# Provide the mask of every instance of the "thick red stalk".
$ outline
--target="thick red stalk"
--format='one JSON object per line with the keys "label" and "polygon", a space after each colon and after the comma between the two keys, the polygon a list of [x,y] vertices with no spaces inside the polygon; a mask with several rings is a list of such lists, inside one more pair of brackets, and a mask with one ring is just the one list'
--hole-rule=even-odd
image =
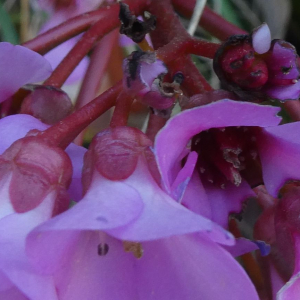
{"label": "thick red stalk", "polygon": [[66,148],[75,138],[81,131],[102,114],[114,105],[115,101],[122,89],[123,84],[120,82],[96,98],[92,101],[63,120],[44,131],[40,133],[40,137],[50,143],[58,146],[62,148]]}
{"label": "thick red stalk", "polygon": [[161,128],[163,128],[166,123],[168,119],[158,116],[151,112],[150,111],[149,118],[146,133],[146,134],[150,140],[151,140],[154,142],[156,134],[158,133]]}
{"label": "thick red stalk", "polygon": [[193,54],[213,59],[216,52],[220,45],[216,43],[206,42],[208,41],[189,38],[180,39],[176,40],[176,44],[171,42],[160,48],[156,52],[158,57],[166,63],[170,62],[185,54]]}
{"label": "thick red stalk", "polygon": [[[109,61],[112,54],[112,50],[118,41],[119,34],[116,30],[103,38],[97,45],[94,49],[90,59],[89,65],[82,83],[75,105],[75,110],[77,110],[91,101],[97,94],[102,81]],[[78,135],[74,141],[77,145],[82,145],[85,129]]]}
{"label": "thick red stalk", "polygon": [[134,99],[132,95],[124,91],[119,94],[119,95],[116,101],[115,109],[114,110],[110,125],[112,127],[122,126],[126,126],[127,124],[128,119],[132,103]]}
{"label": "thick red stalk", "polygon": [[[65,41],[85,31],[97,21],[101,20],[105,23],[111,21],[111,19],[115,20],[118,18],[119,8],[119,4],[115,4],[103,7],[95,11],[89,12],[75,17],[51,29],[31,40],[22,45],[26,47],[41,54],[45,54],[46,53],[60,44]],[[131,10],[136,14],[141,14],[147,4],[148,0],[141,0],[137,1],[133,0],[127,0],[126,2],[130,7]]]}
{"label": "thick red stalk", "polygon": [[103,22],[103,20],[98,21],[88,30],[71,50],[68,54],[61,62],[53,72],[50,77],[46,80],[44,84],[53,86],[57,87],[61,87],[66,80],[72,72],[80,62],[94,46],[98,39],[99,39],[119,25],[119,20],[116,18],[111,18],[109,21]]}
{"label": "thick red stalk", "polygon": [[119,35],[117,31],[112,32],[101,40],[94,49],[92,55],[91,55],[89,64],[79,92],[75,106],[75,110],[79,109],[93,99],[96,95],[98,91],[101,82],[105,74],[105,70],[109,61],[112,51],[112,47],[116,46],[116,40]]}
{"label": "thick red stalk", "polygon": [[[151,35],[155,50],[168,44],[171,46],[166,46],[168,50],[167,52],[162,49],[161,50],[162,55],[164,55],[165,59],[170,62],[168,66],[173,75],[178,71],[182,71],[185,77],[183,84],[183,86],[190,95],[197,93],[202,93],[206,90],[211,90],[211,88],[204,78],[200,73],[189,57],[181,54],[182,56],[176,55],[180,58],[174,63],[172,52],[172,46],[175,50],[178,44],[183,43],[183,47],[185,47],[185,43],[190,43],[191,38],[182,25],[177,17],[169,0],[162,1],[158,0],[153,0],[151,6],[147,9],[157,17],[157,26]],[[184,71],[178,67],[180,63],[180,67],[184,67]],[[170,58],[168,58],[168,53],[170,53]],[[185,64],[181,63],[183,60]]]}

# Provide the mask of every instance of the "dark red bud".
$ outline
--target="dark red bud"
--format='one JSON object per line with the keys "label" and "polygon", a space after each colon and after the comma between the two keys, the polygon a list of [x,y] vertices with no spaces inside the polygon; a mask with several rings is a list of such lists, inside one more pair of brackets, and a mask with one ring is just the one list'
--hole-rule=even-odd
{"label": "dark red bud", "polygon": [[121,127],[111,128],[103,131],[94,138],[90,146],[89,150],[85,155],[83,183],[85,191],[87,189],[91,181],[93,174],[95,168],[103,176],[110,180],[123,180],[129,177],[134,172],[140,155],[144,154],[145,149],[149,147],[152,143],[145,134],[135,128],[127,127]]}
{"label": "dark red bud", "polygon": [[63,91],[49,86],[28,86],[33,92],[25,98],[21,109],[21,113],[29,114],[40,120],[44,123],[49,124],[54,124],[58,122],[70,114],[73,110],[73,106],[71,101],[67,94]]}
{"label": "dark red bud", "polygon": [[253,65],[246,69],[241,72],[237,72],[233,73],[230,77],[231,80],[237,84],[242,88],[247,89],[256,89],[265,85],[268,79],[268,70],[266,64],[261,60],[257,59]]}
{"label": "dark red bud", "polygon": [[[31,210],[40,204],[48,193],[52,190],[58,190],[60,195],[62,189],[66,190],[70,183],[72,174],[72,167],[70,159],[64,151],[58,148],[52,147],[44,143],[33,137],[27,137],[17,141],[8,149],[4,153],[0,158],[0,178],[12,174],[9,191],[11,202],[15,211],[21,213]],[[66,203],[56,203],[55,208],[58,212],[60,205],[66,206]]]}
{"label": "dark red bud", "polygon": [[240,70],[244,70],[250,67],[253,63],[255,59],[254,52],[254,50],[251,44],[247,42],[239,44],[238,45],[230,46],[226,49],[225,50],[220,61],[221,61],[221,66],[224,72],[231,74],[236,72]]}

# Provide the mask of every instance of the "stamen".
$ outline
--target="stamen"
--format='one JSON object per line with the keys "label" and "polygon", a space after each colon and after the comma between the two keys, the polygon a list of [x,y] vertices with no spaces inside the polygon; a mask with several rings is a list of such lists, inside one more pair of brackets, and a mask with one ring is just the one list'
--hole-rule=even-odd
{"label": "stamen", "polygon": [[108,244],[104,243],[100,243],[98,246],[98,255],[100,256],[104,256],[108,253],[109,249],[109,248]]}
{"label": "stamen", "polygon": [[99,236],[99,239],[100,243],[99,243],[97,248],[97,252],[99,256],[106,256],[109,250],[109,245],[105,242],[106,238],[106,233],[101,231],[98,232]]}
{"label": "stamen", "polygon": [[123,241],[123,245],[125,253],[126,252],[132,252],[135,257],[139,259],[141,258],[143,254],[143,250],[141,244],[137,242]]}

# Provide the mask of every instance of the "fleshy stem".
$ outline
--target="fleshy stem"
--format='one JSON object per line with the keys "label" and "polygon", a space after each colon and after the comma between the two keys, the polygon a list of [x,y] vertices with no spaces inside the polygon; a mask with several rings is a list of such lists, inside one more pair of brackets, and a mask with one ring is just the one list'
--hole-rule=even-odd
{"label": "fleshy stem", "polygon": [[156,135],[161,128],[166,124],[167,120],[166,118],[163,118],[154,114],[153,112],[150,112],[149,117],[146,133],[146,134],[150,140],[152,140],[154,143],[155,137]]}
{"label": "fleshy stem", "polygon": [[53,72],[49,78],[45,81],[44,85],[51,85],[55,87],[61,87],[66,80],[72,72],[80,62],[94,46],[97,41],[98,40],[118,26],[119,22],[117,18],[111,18],[110,21],[103,23],[103,20],[98,21],[88,30],[71,50],[68,54],[61,62]]}
{"label": "fleshy stem", "polygon": [[[94,99],[98,91],[103,78],[105,74],[105,71],[108,65],[109,59],[112,53],[112,50],[116,43],[119,35],[118,32],[112,32],[106,36],[98,43],[94,49],[90,59],[89,65],[86,72],[75,104],[75,110],[79,109]],[[74,141],[75,144],[82,145],[83,140],[85,131],[84,129],[76,138]]]}
{"label": "fleshy stem", "polygon": [[[103,24],[108,22],[113,22],[118,19],[119,8],[119,4],[113,4],[113,5],[101,7],[100,9],[77,16],[51,29],[31,40],[22,45],[32,50],[41,54],[45,54],[46,53],[60,44],[65,41],[85,31],[95,23],[100,20],[102,20]],[[141,0],[137,1],[133,0],[127,0],[126,2],[130,7],[133,12],[138,15],[142,13],[144,10],[148,1],[146,0]]]}
{"label": "fleshy stem", "polygon": [[63,120],[44,131],[38,135],[47,142],[54,145],[58,146],[64,149],[72,142],[79,133],[93,121],[110,108],[115,104],[115,101],[122,89],[123,85],[121,81],[105,92],[83,107],[67,117]]}
{"label": "fleshy stem", "polygon": [[112,127],[122,126],[126,126],[130,111],[134,98],[131,94],[125,91],[122,91],[117,98],[115,108],[112,117],[110,125]]}
{"label": "fleshy stem", "polygon": [[206,40],[201,40],[189,38],[181,39],[178,38],[176,41],[176,48],[175,45],[175,41],[168,44],[160,48],[156,52],[158,57],[166,63],[168,63],[176,59],[180,56],[189,54],[193,54],[204,57],[213,59],[215,54],[217,50],[220,46],[220,44],[204,41]]}
{"label": "fleshy stem", "polygon": [[103,38],[94,49],[92,55],[91,55],[89,64],[78,95],[75,106],[75,111],[90,101],[96,96],[100,84],[103,78],[108,64],[112,49],[115,45],[116,40],[118,37],[118,32],[112,32]]}
{"label": "fleshy stem", "polygon": [[[155,49],[162,47],[169,44],[167,53],[162,50],[161,50],[166,59],[166,62],[172,60],[175,57],[171,55],[170,60],[168,58],[168,53],[172,53],[172,45],[174,50],[178,46],[176,45],[187,40],[191,40],[191,38],[182,25],[177,17],[169,0],[161,1],[157,0],[153,0],[148,9],[151,13],[157,17],[157,26],[151,35],[153,44]],[[210,86],[187,55],[180,55],[178,60],[171,63],[167,65],[173,76],[178,70],[178,64],[180,61],[184,61],[184,70],[179,70],[183,72],[185,79],[182,86],[192,95],[193,94],[203,93],[206,89],[211,90]]]}
{"label": "fleshy stem", "polygon": [[[200,25],[209,32],[216,37],[222,40],[226,39],[231,35],[244,34],[249,34],[243,30],[232,24],[206,7],[200,20]],[[181,12],[185,17],[189,17],[192,15],[193,9],[195,5],[195,0],[184,0],[186,1],[178,0],[172,0],[172,2],[177,11]],[[292,100],[284,103],[283,106],[290,116],[294,121],[300,121],[300,102],[296,100]]]}

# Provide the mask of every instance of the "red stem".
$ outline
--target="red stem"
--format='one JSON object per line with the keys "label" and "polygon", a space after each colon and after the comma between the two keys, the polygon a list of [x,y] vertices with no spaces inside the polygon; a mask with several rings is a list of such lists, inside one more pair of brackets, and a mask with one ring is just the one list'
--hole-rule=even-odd
{"label": "red stem", "polygon": [[87,31],[56,68],[48,79],[43,83],[46,85],[51,85],[57,87],[61,87],[66,80],[72,72],[80,62],[94,46],[98,39],[99,39],[119,25],[118,19],[112,17],[109,21],[103,22],[103,20],[98,21]]}
{"label": "red stem", "polygon": [[[32,50],[41,54],[45,54],[46,53],[60,44],[65,41],[83,32],[96,22],[101,20],[105,23],[114,20],[118,19],[119,8],[119,4],[115,4],[103,7],[95,11],[89,12],[75,17],[70,19],[63,23],[51,29],[31,40],[22,45]],[[148,1],[146,0],[141,0],[137,1],[133,0],[127,0],[126,2],[130,7],[131,10],[136,14],[141,14],[145,8]]]}
{"label": "red stem", "polygon": [[114,110],[110,125],[112,127],[122,126],[126,126],[127,124],[128,119],[132,103],[134,99],[132,95],[124,91],[119,94],[119,95],[116,101],[115,109]]}
{"label": "red stem", "polygon": [[116,46],[116,40],[119,35],[115,30],[109,34],[102,39],[97,45],[93,51],[90,60],[89,64],[79,92],[75,106],[75,110],[79,109],[93,99],[96,95],[99,88],[101,82],[105,74],[105,69],[106,69],[111,55],[112,47]]}
{"label": "red stem", "polygon": [[[177,55],[178,60],[174,63],[174,57],[172,54],[172,48],[176,50],[177,44],[181,44],[183,48],[189,47],[192,40],[191,38],[182,25],[174,12],[170,1],[168,0],[163,1],[157,0],[153,0],[148,10],[157,17],[157,26],[151,35],[153,44],[156,49],[163,46],[167,47],[157,50],[161,51],[161,55],[165,57],[168,66],[172,74],[174,74],[178,71],[182,71],[185,77],[183,84],[183,86],[190,95],[197,93],[202,93],[206,90],[211,90],[211,87],[200,73],[189,57],[182,56]],[[167,48],[167,52],[163,50]],[[169,44],[170,46],[164,46]]]}
{"label": "red stem", "polygon": [[58,146],[64,149],[70,144],[81,131],[102,114],[114,105],[116,99],[118,95],[121,92],[123,85],[121,81],[114,86],[77,111],[60,122],[54,125],[43,132],[40,133],[41,138],[42,138],[50,143]]}
{"label": "red stem", "polygon": [[185,54],[193,54],[213,59],[215,54],[217,50],[220,46],[220,44],[208,42],[208,41],[196,39],[188,38],[181,39],[177,38],[176,42],[171,42],[160,48],[156,52],[158,57],[166,63],[170,62]]}
{"label": "red stem", "polygon": [[[119,37],[119,33],[115,31],[110,33],[101,40],[95,48],[91,56],[89,64],[78,95],[75,106],[75,110],[77,110],[91,101],[97,95],[100,85],[105,74],[106,69],[112,52],[112,48],[116,45],[117,39]],[[75,138],[74,143],[78,145],[82,145],[84,135],[86,128]]]}
{"label": "red stem", "polygon": [[156,115],[151,112],[149,115],[148,125],[147,126],[146,134],[150,140],[151,140],[154,142],[156,134],[158,133],[161,128],[163,128],[166,123],[168,119],[164,118],[161,117]]}

